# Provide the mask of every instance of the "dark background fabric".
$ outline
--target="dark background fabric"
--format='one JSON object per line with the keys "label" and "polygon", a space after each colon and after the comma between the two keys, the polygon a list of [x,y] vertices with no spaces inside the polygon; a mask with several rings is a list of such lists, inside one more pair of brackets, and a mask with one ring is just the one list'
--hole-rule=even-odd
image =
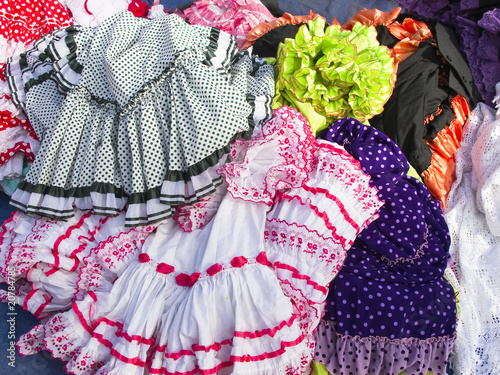
{"label": "dark background fabric", "polygon": [[[271,12],[285,11],[295,15],[308,14],[310,10],[324,16],[330,23],[334,16],[342,23],[346,22],[349,18],[364,7],[368,9],[374,8],[389,11],[398,5],[392,0],[366,0],[360,1],[332,0],[328,1],[322,0],[303,0],[297,1],[281,0],[279,1],[266,1],[270,5],[278,8],[272,8]],[[65,363],[51,357],[50,353],[46,351],[31,356],[23,357],[16,353],[15,367],[7,367],[7,358],[10,341],[7,336],[9,325],[7,321],[7,304],[0,303],[0,374],[17,375],[60,375],[68,373],[64,370]],[[16,339],[37,324],[37,321],[29,312],[23,311],[21,307],[16,307]],[[0,218],[2,222],[11,216],[12,208],[8,205],[9,197],[0,192]],[[160,3],[166,8],[175,8],[179,5],[188,3],[187,1],[171,0],[161,0]]]}

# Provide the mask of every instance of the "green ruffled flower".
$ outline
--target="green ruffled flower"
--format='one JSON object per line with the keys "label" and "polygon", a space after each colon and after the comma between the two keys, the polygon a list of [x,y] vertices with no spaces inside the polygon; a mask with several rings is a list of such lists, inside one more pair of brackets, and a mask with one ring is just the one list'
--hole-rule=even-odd
{"label": "green ruffled flower", "polygon": [[276,65],[278,72],[276,87],[276,95],[273,101],[273,108],[285,105],[299,109],[308,120],[314,133],[326,128],[334,120],[347,117],[352,117],[364,122],[383,111],[383,106],[392,93],[395,81],[394,75],[395,65],[387,47],[379,45],[375,26],[368,27],[356,22],[351,32],[334,25],[325,28],[325,19],[319,17],[302,26],[294,39],[287,39],[279,46]]}

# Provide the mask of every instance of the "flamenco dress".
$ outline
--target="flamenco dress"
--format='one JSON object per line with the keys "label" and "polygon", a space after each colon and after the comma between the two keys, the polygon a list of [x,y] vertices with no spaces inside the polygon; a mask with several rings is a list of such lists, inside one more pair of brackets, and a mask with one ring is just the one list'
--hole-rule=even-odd
{"label": "flamenco dress", "polygon": [[127,10],[108,18],[98,27],[70,27],[40,41],[51,53],[51,57],[35,52],[21,56],[8,66],[9,82],[19,107],[25,111],[41,141],[40,151],[25,179],[13,195],[11,205],[28,214],[35,214],[61,219],[72,217],[76,208],[114,217],[126,206],[126,226],[144,225],[173,216],[172,206],[190,204],[213,192],[223,179],[214,172],[224,164],[231,142],[238,138],[250,138],[255,126],[271,116],[270,100],[274,92],[273,69],[265,61],[252,57],[249,51],[239,52],[233,37],[217,29],[203,26],[190,25],[174,14],[150,20],[136,17]]}
{"label": "flamenco dress", "polygon": [[315,334],[316,340],[315,361],[325,364],[328,370],[334,374],[365,373],[413,375],[423,373],[446,374],[446,365],[455,340],[456,319],[457,315],[454,289],[444,276],[449,260],[450,235],[439,202],[431,197],[430,193],[420,181],[407,175],[408,163],[403,153],[395,143],[384,134],[353,119],[348,118],[336,121],[324,135],[327,140],[343,144],[347,152],[359,161],[364,172],[371,176],[370,183],[378,188],[378,198],[385,201],[379,212],[380,217],[357,236],[338,275],[330,285],[325,315]]}
{"label": "flamenco dress", "polygon": [[[430,20],[434,20],[453,27],[460,36],[460,47],[465,54],[472,73],[474,82],[485,104],[494,107],[495,85],[500,79],[500,60],[499,55],[500,37],[498,33],[500,29],[500,8],[497,1],[462,0],[458,1],[441,0],[437,1],[400,0],[397,2],[408,11]],[[472,105],[472,109],[476,106]]]}
{"label": "flamenco dress", "polygon": [[[69,362],[65,368],[76,374],[230,374],[301,374],[309,372],[314,349],[313,332],[323,313],[328,285],[337,273],[356,235],[375,218],[382,203],[357,162],[339,146],[315,140],[305,118],[293,109],[282,107],[275,111],[275,116],[251,140],[238,140],[232,145],[229,162],[219,171],[228,185],[206,198],[217,200],[211,219],[184,229],[176,220],[164,220],[147,238],[140,253],[117,279],[109,290],[91,292],[68,311],[54,316],[21,337],[18,343],[22,354],[29,354],[47,347],[53,356]],[[194,205],[195,211],[203,207]]]}

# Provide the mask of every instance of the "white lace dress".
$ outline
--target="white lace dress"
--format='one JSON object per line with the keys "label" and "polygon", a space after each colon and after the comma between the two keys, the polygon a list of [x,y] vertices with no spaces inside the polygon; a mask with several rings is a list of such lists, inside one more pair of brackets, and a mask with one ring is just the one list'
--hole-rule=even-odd
{"label": "white lace dress", "polygon": [[[500,297],[498,293],[500,286],[500,262],[499,258],[500,240],[500,109],[496,111],[481,102],[474,110],[464,129],[464,140],[456,156],[456,178],[447,201],[445,216],[451,235],[450,253],[454,257],[455,265],[447,270],[448,277],[457,290],[460,310],[458,318],[456,343],[450,359],[453,369],[459,374],[495,374],[500,372]],[[500,106],[500,83],[496,87],[497,91],[496,104]]]}

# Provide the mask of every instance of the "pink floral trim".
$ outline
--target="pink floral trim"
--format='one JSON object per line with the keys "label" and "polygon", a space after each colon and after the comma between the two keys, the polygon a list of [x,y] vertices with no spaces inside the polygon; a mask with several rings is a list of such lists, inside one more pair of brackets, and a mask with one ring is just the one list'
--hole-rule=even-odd
{"label": "pink floral trim", "polygon": [[[17,304],[21,306],[24,299],[28,294],[31,290],[31,283],[24,279],[19,279],[15,281],[15,290],[14,294],[16,298],[15,301]],[[12,297],[6,290],[0,289],[0,302],[6,303],[10,301]]]}
{"label": "pink floral trim", "polygon": [[333,238],[319,234],[317,230],[312,230],[303,225],[295,223],[290,223],[284,220],[274,218],[266,220],[266,228],[264,232],[265,243],[269,241],[289,250],[298,253],[299,259],[301,259],[301,255],[307,254],[309,258],[316,258],[316,267],[326,268],[328,274],[335,272],[336,268],[329,266],[332,264],[342,262],[346,254],[346,250]]}
{"label": "pink floral trim", "polygon": [[[312,166],[315,147],[315,139],[305,118],[296,110],[286,107],[280,107],[273,112],[275,117],[265,124],[260,134],[248,140],[238,140],[231,145],[231,157],[236,158],[240,150],[244,150],[245,154],[242,162],[231,162],[226,164],[218,172],[224,174],[228,187],[228,191],[234,198],[258,203],[273,204],[273,198],[278,190],[287,189],[298,187],[306,181]],[[253,165],[259,166],[260,159],[265,160],[268,167],[270,162],[275,163],[264,172],[252,170]]]}
{"label": "pink floral trim", "polygon": [[[321,140],[318,144],[321,149],[331,151],[323,153],[321,160],[317,160],[317,167],[319,171],[331,174],[335,173],[335,178],[342,183],[341,187],[351,187],[351,191],[362,205],[364,211],[376,210],[382,206],[384,202],[378,198],[378,189],[370,184],[370,176],[363,171],[361,164],[342,148],[340,148],[334,144]],[[344,163],[339,163],[331,156],[339,157]]]}
{"label": "pink floral trim", "polygon": [[69,361],[73,356],[78,355],[80,350],[71,342],[69,340],[69,335],[63,331],[72,328],[66,326],[61,314],[57,314],[48,320],[43,326],[44,332],[44,336],[43,340],[45,349],[49,351],[53,358],[57,358],[63,361]]}
{"label": "pink floral trim", "polygon": [[289,280],[285,280],[278,278],[279,282],[284,294],[290,299],[294,307],[295,314],[299,316],[298,323],[300,329],[304,336],[306,351],[303,355],[301,363],[302,367],[299,373],[304,375],[311,372],[306,369],[309,367],[314,355],[315,343],[313,333],[316,329],[319,322],[324,313],[324,309],[326,302],[326,295],[324,298],[324,302],[311,301],[303,292],[300,288],[294,288]]}
{"label": "pink floral trim", "polygon": [[310,300],[303,292],[300,288],[295,288],[292,284],[290,280],[286,279],[278,278],[282,289],[285,295],[293,302],[295,313],[299,318],[298,321],[302,332],[306,332],[308,334],[312,334],[324,313],[324,310],[326,298],[322,301],[319,302]]}
{"label": "pink floral trim", "polygon": [[304,206],[308,206],[312,211],[314,211],[316,215],[324,220],[326,226],[331,230],[331,234],[333,238],[340,242],[343,248],[351,247],[353,243],[351,239],[348,243],[346,238],[342,236],[337,233],[337,228],[331,222],[328,216],[325,212],[321,212],[318,207],[309,202],[304,202],[303,198],[297,195],[293,196],[286,194],[282,192],[278,192],[276,196],[276,201],[280,201],[285,199],[289,201],[296,199],[300,204]]}
{"label": "pink floral trim", "polygon": [[[10,238],[14,235],[12,233],[17,223],[20,213],[16,211],[13,211],[10,216],[10,218],[6,219],[2,224],[0,234],[0,256],[3,251],[1,250],[5,242],[8,237],[11,240],[8,242],[13,242]],[[7,270],[9,263],[10,251],[7,253],[5,258],[6,260],[4,265],[0,263],[0,274],[6,282],[10,273]]]}
{"label": "pink floral trim", "polygon": [[189,232],[203,227],[210,221],[217,211],[217,210],[224,195],[225,190],[225,185],[220,185],[215,192],[206,197],[202,198],[200,201],[190,205],[184,206],[176,206],[173,218],[177,221],[181,229],[185,232]]}
{"label": "pink floral trim", "polygon": [[[73,301],[81,300],[87,292],[98,290],[103,284],[103,279],[108,277],[110,283],[118,277],[117,272],[125,267],[132,258],[142,247],[147,237],[154,230],[155,226],[148,226],[146,227],[135,227],[126,232],[122,232],[116,236],[110,237],[105,241],[103,241],[86,256],[83,260],[83,264],[76,283],[76,290]],[[149,259],[148,254],[138,254],[139,261],[142,262],[145,256]]]}
{"label": "pink floral trim", "polygon": [[31,355],[39,352],[45,349],[44,346],[44,340],[43,342],[44,332],[43,325],[36,325],[27,333],[21,336],[15,345],[19,348],[19,353],[23,356]]}
{"label": "pink floral trim", "polygon": [[[333,177],[333,182],[337,188],[342,189],[349,188],[352,195],[353,202],[363,211],[369,216],[362,224],[364,225],[369,223],[377,217],[376,210],[384,203],[377,197],[377,189],[369,185],[369,177],[363,172],[359,163],[354,159],[343,149],[324,142],[317,143],[321,149],[328,151],[318,154],[313,171],[324,173]],[[319,187],[310,187],[306,181],[300,188],[315,195],[320,194],[329,199],[338,207],[344,217],[345,221],[351,225],[358,234],[363,228],[352,218],[341,200],[329,192],[327,189]],[[300,195],[291,197],[284,193],[279,192],[276,197],[277,200],[285,198],[289,200],[295,198],[303,205],[308,205],[317,215],[323,219],[335,238],[340,241],[345,249],[351,247],[353,243],[353,238],[349,240],[339,235],[335,226],[331,223],[328,215],[324,212],[319,211],[317,207],[309,203],[304,203],[304,199]]]}
{"label": "pink floral trim", "polygon": [[[23,240],[21,244],[17,244],[16,241],[17,236],[15,231],[11,236],[10,243],[10,249],[7,258],[6,265],[14,268],[18,277],[24,273],[29,273],[29,271],[37,262],[34,260],[36,256],[37,250],[36,244],[45,240],[47,236],[44,232],[49,233],[49,231],[57,222],[56,220],[43,218],[38,218],[31,229],[31,233]],[[16,227],[17,225],[17,220],[21,219],[21,217],[16,220]]]}

